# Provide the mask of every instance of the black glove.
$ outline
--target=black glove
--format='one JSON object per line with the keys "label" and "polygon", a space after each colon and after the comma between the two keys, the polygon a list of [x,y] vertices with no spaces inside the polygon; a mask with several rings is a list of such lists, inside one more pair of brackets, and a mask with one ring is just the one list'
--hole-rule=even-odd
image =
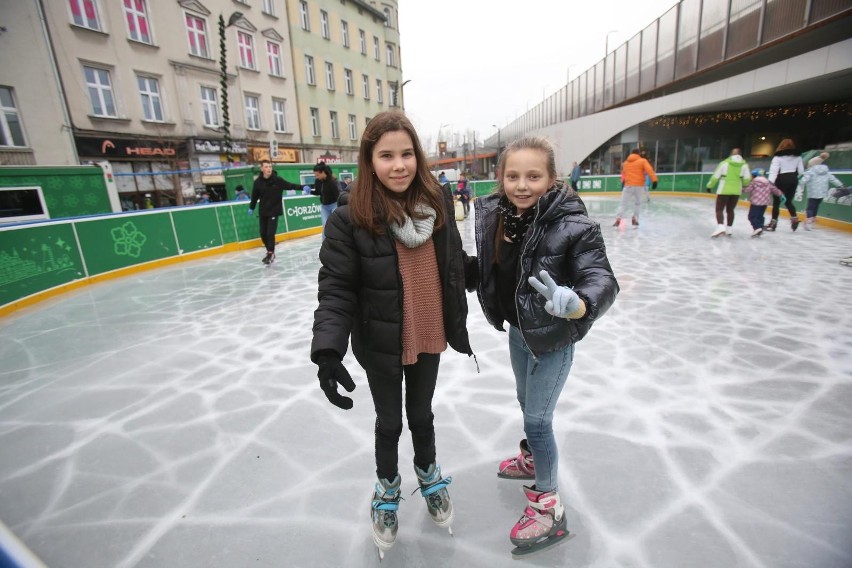
{"label": "black glove", "polygon": [[353,408],[353,402],[351,398],[340,395],[337,388],[338,383],[344,387],[347,392],[352,392],[356,386],[350,375],[336,355],[330,354],[322,354],[317,357],[318,375],[320,385],[328,400],[337,407],[347,410]]}
{"label": "black glove", "polygon": [[712,189],[710,187],[706,187],[705,189],[707,193],[711,193]]}
{"label": "black glove", "polygon": [[651,187],[652,190],[656,190],[658,185],[658,183],[657,181],[653,181]]}

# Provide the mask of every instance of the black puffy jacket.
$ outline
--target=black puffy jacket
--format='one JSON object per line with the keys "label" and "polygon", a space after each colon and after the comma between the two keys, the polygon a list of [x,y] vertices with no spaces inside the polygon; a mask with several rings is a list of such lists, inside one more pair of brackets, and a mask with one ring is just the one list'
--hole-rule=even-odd
{"label": "black puffy jacket", "polygon": [[[551,189],[541,197],[535,208],[535,217],[524,238],[519,266],[518,287],[515,297],[519,326],[527,346],[535,354],[560,350],[583,339],[592,324],[613,304],[619,288],[606,255],[604,241],[598,224],[588,218],[584,204],[576,194],[562,189]],[[498,209],[499,195],[494,194],[474,200],[479,274],[478,296],[487,321],[502,332],[504,319],[500,309],[493,266],[495,255],[495,238],[500,214]],[[539,276],[540,270],[547,270],[557,284],[571,287],[586,303],[587,312],[583,318],[571,320],[550,315],[544,309],[546,299],[528,283],[528,276]]]}
{"label": "black puffy jacket", "polygon": [[[347,351],[350,334],[353,352],[360,365],[367,371],[377,368],[402,370],[402,284],[395,241],[389,230],[383,235],[377,236],[351,223],[348,205],[336,209],[327,221],[320,257],[322,264],[318,277],[318,295],[319,305],[314,314],[313,337],[310,357],[314,363],[319,352],[329,350],[342,357]],[[475,283],[476,259],[464,253],[459,232],[454,219],[450,194],[445,192],[445,225],[432,234],[442,289],[444,329],[449,345],[458,352],[472,356],[466,325],[468,309],[466,295],[466,269],[471,289]]]}

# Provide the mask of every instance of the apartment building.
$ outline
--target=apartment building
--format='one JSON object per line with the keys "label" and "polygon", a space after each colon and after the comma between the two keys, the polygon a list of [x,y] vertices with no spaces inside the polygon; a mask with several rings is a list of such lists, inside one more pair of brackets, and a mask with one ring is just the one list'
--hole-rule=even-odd
{"label": "apartment building", "polygon": [[0,0],[5,18],[0,29],[0,164],[67,164],[109,161],[125,208],[179,204],[202,189],[215,192],[223,185],[222,166],[253,164],[266,157],[278,162],[355,161],[361,132],[369,118],[384,109],[401,105],[401,72],[396,2],[365,2],[358,0]]}

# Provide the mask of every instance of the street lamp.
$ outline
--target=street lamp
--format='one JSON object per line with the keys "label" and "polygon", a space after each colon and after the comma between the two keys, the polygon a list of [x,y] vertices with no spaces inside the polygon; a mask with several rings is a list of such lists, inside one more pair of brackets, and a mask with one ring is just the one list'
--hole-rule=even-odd
{"label": "street lamp", "polygon": [[[438,140],[437,141],[437,153],[440,158],[441,155],[441,135],[442,129],[446,126],[450,126],[453,124],[451,123],[444,123],[439,126],[439,128],[437,136]],[[446,145],[445,143],[445,147],[446,149]]]}
{"label": "street lamp", "polygon": [[220,59],[220,96],[222,103],[223,128],[226,156],[229,166],[233,161],[231,153],[232,146],[229,111],[227,81],[227,65],[225,29],[232,26],[244,16],[241,12],[235,11],[230,16],[226,27],[224,16],[220,13],[218,20],[219,43]]}

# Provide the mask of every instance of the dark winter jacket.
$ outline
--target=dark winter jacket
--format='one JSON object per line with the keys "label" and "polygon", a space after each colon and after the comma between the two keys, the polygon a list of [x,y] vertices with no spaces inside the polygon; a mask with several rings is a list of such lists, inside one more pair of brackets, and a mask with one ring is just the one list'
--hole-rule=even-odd
{"label": "dark winter jacket", "polygon": [[[527,345],[534,354],[557,351],[577,342],[584,337],[592,325],[613,303],[619,289],[606,255],[604,241],[598,224],[588,218],[585,207],[580,198],[561,189],[552,189],[541,197],[535,209],[535,217],[523,240],[515,302],[520,329]],[[494,194],[474,201],[479,274],[478,296],[487,321],[502,332],[505,319],[501,312],[494,269],[495,239],[500,214],[497,207],[500,196]],[[573,320],[552,316],[544,310],[546,299],[528,283],[528,276],[539,276],[540,270],[546,270],[559,285],[572,287],[585,303],[587,311],[583,318]]]}
{"label": "dark winter jacket", "polygon": [[327,205],[336,204],[339,196],[340,187],[337,181],[329,176],[324,180],[315,179],[314,189],[310,192],[313,195],[319,196],[322,205]]}
{"label": "dark winter jacket", "polygon": [[285,190],[296,190],[301,191],[301,186],[292,183],[285,180],[281,177],[273,170],[269,178],[264,178],[262,174],[256,178],[253,185],[251,201],[249,207],[253,211],[258,201],[260,202],[260,206],[259,215],[263,217],[278,217],[283,215],[282,197]]}
{"label": "dark winter jacket", "polygon": [[[402,285],[395,240],[388,229],[384,235],[376,236],[353,224],[350,218],[349,206],[337,207],[327,222],[320,257],[322,264],[318,278],[318,293],[319,305],[314,314],[313,337],[310,357],[314,363],[319,352],[329,350],[342,357],[347,351],[350,335],[353,352],[360,365],[366,370],[381,368],[402,373]],[[458,352],[472,355],[466,327],[468,309],[465,291],[467,270],[470,290],[475,285],[476,259],[465,255],[453,214],[451,196],[445,191],[445,225],[432,234],[442,289],[444,329],[449,345]]]}

